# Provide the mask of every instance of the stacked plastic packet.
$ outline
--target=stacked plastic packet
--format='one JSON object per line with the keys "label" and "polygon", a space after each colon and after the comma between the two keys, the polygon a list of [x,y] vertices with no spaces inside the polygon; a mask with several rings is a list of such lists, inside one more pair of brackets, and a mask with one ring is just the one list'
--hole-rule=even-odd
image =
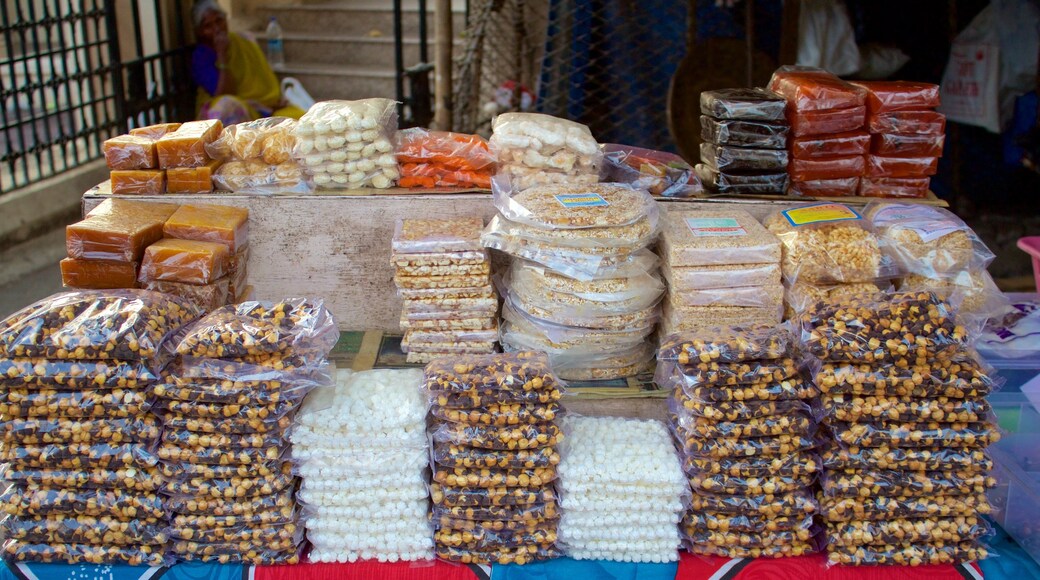
{"label": "stacked plastic packet", "polygon": [[843,80],[823,69],[795,66],[783,66],[775,71],[768,87],[787,100],[787,117],[791,128],[788,143],[790,154],[788,169],[790,176],[789,191],[795,195],[838,197],[856,196],[866,165],[866,156],[869,137],[863,129],[866,115],[866,90]]}
{"label": "stacked plastic packet", "polygon": [[281,117],[269,117],[225,127],[219,138],[206,146],[207,154],[223,163],[212,176],[213,183],[219,190],[251,194],[310,193],[310,188],[299,165],[292,156],[296,141],[297,120]]}
{"label": "stacked plastic packet", "polygon": [[327,355],[338,339],[335,322],[321,300],[289,299],[279,302],[247,302],[220,308],[186,328],[177,348],[178,359],[168,370],[164,382],[154,387],[164,419],[162,442],[159,448],[168,510],[173,513],[171,553],[182,560],[268,564],[297,563],[304,533],[296,501],[296,483],[289,454],[289,429],[305,395],[313,388],[332,384]]}
{"label": "stacked plastic packet", "polygon": [[444,559],[469,564],[522,564],[559,556],[556,545],[559,510],[554,484],[560,457],[556,447],[563,439],[557,420],[561,391],[545,354],[531,351],[492,355],[460,355],[452,359],[439,359],[426,366],[423,385],[431,401],[433,449],[433,481],[431,488],[436,556]]}
{"label": "stacked plastic packet", "polygon": [[483,224],[481,218],[459,218],[448,220],[407,219],[398,221],[392,242],[393,251],[391,260],[395,269],[394,280],[404,304],[399,324],[404,332],[401,345],[409,363],[427,363],[437,357],[461,354],[486,354],[495,352],[498,339],[498,297],[491,283],[489,253],[481,246],[480,237]]}
{"label": "stacked plastic packet", "polygon": [[507,113],[496,117],[492,126],[493,132],[488,144],[498,161],[498,173],[512,188],[523,189],[538,185],[556,184],[561,185],[592,185],[599,181],[603,155],[598,144],[587,126],[568,120],[538,113]]}
{"label": "stacked plastic packet", "polygon": [[189,303],[157,293],[142,290],[74,291],[55,295],[17,312],[0,323],[0,430],[4,439],[0,459],[4,462],[3,478],[9,486],[0,498],[0,508],[7,515],[1,524],[4,556],[12,561],[164,565],[168,537],[167,504],[159,494],[162,479],[154,451],[162,421],[150,413],[152,402],[145,389],[157,380],[166,359],[166,336],[199,315]]}
{"label": "stacked plastic packet", "polygon": [[926,291],[847,299],[835,304],[819,303],[801,318],[802,340],[809,351],[824,362],[814,378],[821,391],[828,442],[822,450],[821,508],[827,527],[829,560],[836,563],[858,565],[922,565],[977,560],[988,555],[980,542],[990,529],[981,516],[991,510],[985,492],[996,483],[989,473],[993,464],[984,449],[999,438],[984,397],[995,387],[977,356],[966,348],[965,328],[958,325],[949,305]]}
{"label": "stacked plastic packet", "polygon": [[295,131],[296,141],[292,154],[316,188],[390,188],[400,176],[393,143],[398,121],[395,101],[387,99],[372,98],[354,101],[331,100],[316,103],[300,118]]}
{"label": "stacked plastic packet", "polygon": [[304,509],[307,537],[311,545],[309,560],[316,562],[353,562],[361,559],[388,562],[433,559],[433,540],[429,520],[429,496],[425,473],[430,461],[426,430],[427,398],[421,389],[422,373],[419,369],[389,370],[380,369],[351,374],[342,370],[335,388],[312,391],[297,415],[292,437],[292,455],[302,482],[299,496]]}
{"label": "stacked plastic packet", "polygon": [[669,404],[673,428],[684,457],[683,466],[693,492],[691,508],[681,526],[685,546],[693,553],[734,557],[773,557],[802,555],[818,551],[818,531],[812,523],[819,508],[813,489],[820,469],[815,449],[817,425],[812,410],[819,394],[794,336],[785,327],[724,327],[669,337],[659,352],[656,382],[663,388],[673,388]]}
{"label": "stacked plastic packet", "polygon": [[679,331],[694,332],[721,325],[775,324],[780,322],[783,310],[784,291],[781,282],[781,242],[747,212],[735,210],[669,211],[664,215],[659,249],[663,262],[662,270],[669,287],[660,334],[662,338]]}
{"label": "stacked plastic packet", "polygon": [[645,191],[618,185],[600,184],[592,186],[536,186],[512,195],[497,190],[494,201],[502,214],[494,218],[482,237],[484,245],[523,259],[514,260],[504,286],[509,289],[504,308],[503,346],[508,350],[539,350],[549,353],[555,371],[563,380],[606,380],[636,375],[646,369],[653,356],[653,347],[647,339],[656,327],[664,285],[657,275],[657,257],[648,248],[656,239],[659,215],[655,202]]}
{"label": "stacked plastic packet", "polygon": [[789,128],[785,115],[785,104],[784,98],[764,88],[726,89],[702,92],[700,98],[702,138],[700,149],[701,162],[694,169],[707,190],[724,194],[784,194],[787,187],[788,153],[786,149]]}
{"label": "stacked plastic packet", "polygon": [[487,143],[481,136],[449,132],[430,131],[417,127],[397,132],[395,154],[400,165],[401,177],[398,182],[399,187],[413,188],[417,187],[428,188],[444,187],[459,188],[477,188],[490,189],[496,161]]}
{"label": "stacked plastic packet", "polygon": [[876,232],[870,220],[863,215],[862,209],[835,203],[819,203],[793,208],[775,213],[766,218],[764,225],[780,239],[782,244],[782,272],[786,289],[785,305],[787,318],[792,318],[819,301],[835,301],[847,296],[868,295],[889,287],[891,279],[898,275],[899,268],[893,259],[882,252]]}
{"label": "stacked plastic packet", "polygon": [[865,174],[859,188],[859,196],[878,197],[925,198],[928,194],[931,175],[936,174],[938,159],[942,155],[945,133],[945,116],[934,109],[940,105],[939,86],[934,84],[904,81],[855,82],[867,92],[867,127],[870,132],[870,151],[867,160]]}
{"label": "stacked plastic packet", "polygon": [[678,525],[689,497],[689,488],[666,425],[660,421],[611,418],[566,417],[562,423],[568,439],[561,448],[558,486],[563,514],[560,524],[560,540],[566,554],[574,559],[607,560],[630,562],[669,562],[678,560],[679,537]]}
{"label": "stacked plastic packet", "polygon": [[963,324],[972,319],[983,324],[989,319],[1003,316],[1009,309],[1010,301],[999,289],[986,269],[995,256],[971,228],[950,211],[941,208],[912,204],[878,202],[868,205],[864,212],[873,222],[883,251],[892,257],[903,273],[898,289],[905,291],[932,291],[955,307]]}

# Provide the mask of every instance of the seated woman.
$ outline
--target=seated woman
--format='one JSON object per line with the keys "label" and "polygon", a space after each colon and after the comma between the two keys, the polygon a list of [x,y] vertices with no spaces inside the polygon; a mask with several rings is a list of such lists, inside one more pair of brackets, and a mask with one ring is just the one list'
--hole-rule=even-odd
{"label": "seated woman", "polygon": [[198,87],[197,119],[219,119],[226,125],[272,116],[283,116],[297,119],[305,113],[302,109],[287,104],[281,94],[280,84],[259,46],[237,34],[228,31],[226,14],[214,0],[200,0],[193,6],[193,19],[198,43],[192,55],[192,76]]}

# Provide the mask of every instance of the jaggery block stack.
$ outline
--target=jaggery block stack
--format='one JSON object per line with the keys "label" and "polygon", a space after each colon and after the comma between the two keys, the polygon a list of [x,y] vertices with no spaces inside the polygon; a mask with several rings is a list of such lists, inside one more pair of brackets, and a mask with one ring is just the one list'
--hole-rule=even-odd
{"label": "jaggery block stack", "polygon": [[786,149],[789,129],[785,115],[785,100],[780,96],[764,88],[726,89],[702,92],[700,97],[702,138],[700,149],[701,163],[694,167],[701,181],[709,191],[727,194],[784,194],[787,184],[788,153]]}

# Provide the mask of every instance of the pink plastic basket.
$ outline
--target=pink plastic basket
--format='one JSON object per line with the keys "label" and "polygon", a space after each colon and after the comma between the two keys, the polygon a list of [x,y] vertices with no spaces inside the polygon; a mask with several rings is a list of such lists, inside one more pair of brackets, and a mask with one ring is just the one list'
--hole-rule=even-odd
{"label": "pink plastic basket", "polygon": [[1035,285],[1038,292],[1040,292],[1040,236],[1021,237],[1017,243],[1018,247],[1027,253],[1032,257],[1032,261]]}

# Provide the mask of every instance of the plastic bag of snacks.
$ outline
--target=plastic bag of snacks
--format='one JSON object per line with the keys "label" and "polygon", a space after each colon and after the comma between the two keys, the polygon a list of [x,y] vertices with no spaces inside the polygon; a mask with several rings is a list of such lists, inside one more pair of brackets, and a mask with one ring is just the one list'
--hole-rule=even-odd
{"label": "plastic bag of snacks", "polygon": [[560,185],[590,185],[598,182],[602,161],[602,152],[587,126],[571,121],[542,114],[530,113],[509,113],[497,116],[492,125],[493,133],[489,143],[499,162],[499,172],[510,183],[509,188],[520,190],[537,185],[555,184]]}
{"label": "plastic bag of snacks", "polygon": [[955,274],[969,268],[985,268],[995,257],[973,230],[958,217],[946,209],[929,206],[892,203],[872,203],[865,209],[865,215],[872,220],[883,248],[888,253],[908,272],[936,278],[946,274]]}
{"label": "plastic bag of snacks", "polygon": [[605,169],[604,181],[609,182],[626,184],[633,187],[646,190],[655,196],[680,198],[688,197],[700,191],[693,173],[693,168],[679,156],[669,153],[616,144],[603,144],[602,148],[604,153]]}
{"label": "plastic bag of snacks", "polygon": [[211,143],[206,144],[206,151],[212,158],[225,162],[215,172],[213,179],[220,190],[258,194],[283,193],[308,193],[310,188],[292,155],[296,140],[295,135],[297,121],[282,117],[270,117],[225,127],[219,138]]}
{"label": "plastic bag of snacks", "polygon": [[[494,194],[495,205],[506,219],[543,230],[580,230],[592,228],[614,228],[646,221],[652,231],[656,229],[659,213],[656,204],[646,191],[616,184],[598,184],[583,186],[540,186],[516,192],[496,190]],[[582,232],[570,232],[575,236]]]}
{"label": "plastic bag of snacks", "polygon": [[397,132],[396,156],[400,165],[401,177],[398,184],[402,187],[421,187],[428,188],[441,187],[478,188],[490,189],[494,171],[495,159],[483,138],[477,135],[430,131],[420,128],[412,128]]}
{"label": "plastic bag of snacks", "polygon": [[860,107],[865,105],[868,93],[866,89],[842,80],[835,75],[820,68],[797,66],[782,66],[774,72],[769,84],[769,89],[783,96],[788,102],[790,108],[797,112]]}
{"label": "plastic bag of snacks", "polygon": [[316,187],[347,188],[373,187],[388,188],[400,177],[397,160],[393,153],[393,136],[397,126],[396,102],[386,99],[366,99],[355,101],[326,101],[315,103],[299,121],[296,132],[297,139],[293,154]]}

